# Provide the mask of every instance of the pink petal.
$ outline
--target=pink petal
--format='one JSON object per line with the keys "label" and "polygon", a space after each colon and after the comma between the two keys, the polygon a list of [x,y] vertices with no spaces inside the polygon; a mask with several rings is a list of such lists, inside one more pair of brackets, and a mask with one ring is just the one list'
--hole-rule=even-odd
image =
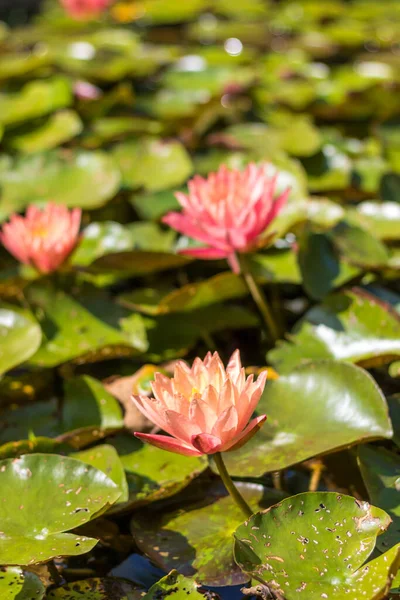
{"label": "pink petal", "polygon": [[191,442],[194,448],[195,448],[202,454],[212,454],[219,451],[221,447],[221,442],[220,438],[210,434],[204,433],[193,436]]}
{"label": "pink petal", "polygon": [[168,426],[166,430],[172,435],[180,440],[189,443],[193,435],[196,435],[200,433],[201,429],[197,423],[192,421],[187,418],[184,414],[170,410],[165,411],[165,416]]}
{"label": "pink petal", "polygon": [[262,415],[253,419],[243,431],[230,441],[221,448],[221,451],[232,451],[240,448],[255,435],[267,418],[267,415]]}
{"label": "pink petal", "polygon": [[190,456],[200,456],[203,452],[198,451],[193,448],[174,438],[162,435],[151,434],[147,434],[135,432],[135,437],[156,447],[165,450],[183,455]]}
{"label": "pink petal", "polygon": [[169,225],[170,227],[183,234],[204,243],[224,249],[228,248],[227,244],[209,233],[206,227],[204,228],[198,224],[195,220],[190,218],[183,213],[171,212],[162,218],[162,222]]}
{"label": "pink petal", "polygon": [[231,406],[220,414],[211,432],[213,436],[214,435],[220,438],[223,444],[227,442],[232,439],[235,435],[237,431],[238,421],[238,415],[235,406]]}
{"label": "pink petal", "polygon": [[242,367],[239,349],[236,349],[230,358],[226,370],[227,374],[232,380],[235,384],[240,376]]}

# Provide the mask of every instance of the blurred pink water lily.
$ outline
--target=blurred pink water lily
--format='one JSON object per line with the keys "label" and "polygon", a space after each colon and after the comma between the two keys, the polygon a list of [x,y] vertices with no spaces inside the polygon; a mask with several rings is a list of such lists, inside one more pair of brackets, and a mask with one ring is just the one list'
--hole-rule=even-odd
{"label": "blurred pink water lily", "polygon": [[102,13],[106,10],[111,3],[112,0],[60,0],[64,9],[73,19],[84,20],[98,17]]}
{"label": "blurred pink water lily", "polygon": [[289,189],[276,197],[277,174],[271,177],[269,164],[258,165],[251,163],[242,171],[235,169],[231,170],[223,166],[215,173],[211,173],[207,179],[197,175],[188,184],[189,194],[178,192],[176,196],[183,209],[181,213],[169,212],[162,221],[179,232],[206,244],[204,247],[181,250],[185,254],[204,259],[213,259],[226,258],[234,272],[239,273],[240,269],[236,254],[249,252],[259,244],[260,237],[285,205],[290,191]]}
{"label": "blurred pink water lily", "polygon": [[32,266],[42,273],[49,273],[58,269],[65,261],[77,244],[81,218],[81,210],[77,208],[70,211],[64,206],[49,202],[43,210],[34,205],[28,207],[25,217],[15,214],[10,217],[9,223],[4,224],[0,236],[0,240],[6,249],[19,261]]}
{"label": "blurred pink water lily", "polygon": [[197,357],[191,367],[181,360],[176,364],[173,379],[156,372],[152,388],[155,397],[133,396],[133,400],[140,411],[161,429],[171,435],[135,433],[136,437],[157,447],[180,454],[192,456],[235,450],[247,442],[258,430],[266,419],[266,415],[259,416],[249,421],[257,405],[265,387],[267,372],[262,372],[254,382],[252,374],[246,379],[245,372],[241,365],[240,354],[237,349],[230,359],[226,370],[217,352],[207,354],[204,361]]}

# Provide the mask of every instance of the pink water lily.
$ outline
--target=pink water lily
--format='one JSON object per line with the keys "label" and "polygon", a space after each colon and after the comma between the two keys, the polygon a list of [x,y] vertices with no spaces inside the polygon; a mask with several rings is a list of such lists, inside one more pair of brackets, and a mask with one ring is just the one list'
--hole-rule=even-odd
{"label": "pink water lily", "polygon": [[211,173],[207,179],[197,175],[188,184],[189,194],[177,193],[176,197],[183,208],[183,212],[171,212],[164,217],[163,222],[179,232],[205,244],[204,247],[181,250],[185,254],[204,259],[212,259],[227,258],[234,272],[239,273],[240,269],[236,254],[249,252],[258,244],[262,235],[278,214],[286,203],[290,189],[276,196],[277,175],[270,176],[271,165],[265,163],[261,165],[250,164],[242,171],[235,169],[231,170],[223,166],[215,173]]}
{"label": "pink water lily", "polygon": [[73,18],[79,20],[85,20],[97,17],[106,10],[111,3],[112,0],[61,0],[61,4],[66,12]]}
{"label": "pink water lily", "polygon": [[155,397],[133,396],[133,400],[140,411],[161,429],[171,435],[135,433],[136,437],[157,447],[183,455],[196,456],[234,450],[240,447],[254,435],[266,419],[266,415],[259,416],[249,421],[257,405],[265,387],[267,372],[262,372],[254,382],[252,374],[246,379],[244,369],[241,365],[240,354],[237,349],[230,359],[226,370],[217,352],[207,354],[204,361],[197,357],[191,368],[183,361],[177,361],[172,379],[160,373],[156,373],[152,388]]}
{"label": "pink water lily", "polygon": [[65,261],[77,244],[81,218],[81,210],[77,208],[70,211],[64,206],[52,203],[48,203],[43,210],[34,205],[30,205],[27,209],[25,217],[15,214],[10,217],[9,223],[4,224],[0,236],[0,240],[4,246],[18,261],[32,266],[42,273],[49,273],[58,269]]}

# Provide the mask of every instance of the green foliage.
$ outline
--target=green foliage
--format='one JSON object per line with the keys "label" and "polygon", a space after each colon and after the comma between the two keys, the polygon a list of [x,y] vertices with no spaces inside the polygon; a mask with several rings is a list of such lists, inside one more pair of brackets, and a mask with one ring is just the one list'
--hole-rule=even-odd
{"label": "green foliage", "polygon": [[[199,585],[221,586],[248,583],[265,585],[282,600],[338,598],[381,600],[400,591],[399,559],[400,335],[400,123],[398,102],[400,9],[398,1],[273,0],[117,0],[97,19],[73,21],[55,0],[45,0],[39,15],[18,29],[0,25],[0,223],[33,204],[41,207],[49,201],[83,210],[78,245],[58,272],[42,276],[0,247],[0,564],[0,599],[9,600],[155,600],[211,597]],[[225,362],[237,347],[249,373],[268,368],[268,382],[255,414],[268,416],[261,430],[242,447],[223,456],[227,467],[255,514],[247,521],[222,487],[212,458],[175,455],[137,440],[134,431],[158,433],[132,403],[131,394],[150,395],[155,371],[170,375],[177,359],[193,360],[216,348]],[[182,252],[199,244],[161,223],[167,212],[180,209],[175,192],[186,193],[191,176],[206,176],[223,165],[240,170],[250,163],[267,162],[270,175],[277,174],[277,193],[291,188],[287,204],[271,225],[261,243],[246,255],[250,271],[267,296],[280,337],[275,343],[264,331],[261,316],[242,276],[231,272],[225,260],[200,261]],[[150,577],[143,586],[109,574],[134,551],[147,556],[167,574],[157,583]],[[10,21],[23,14],[13,9]]]}

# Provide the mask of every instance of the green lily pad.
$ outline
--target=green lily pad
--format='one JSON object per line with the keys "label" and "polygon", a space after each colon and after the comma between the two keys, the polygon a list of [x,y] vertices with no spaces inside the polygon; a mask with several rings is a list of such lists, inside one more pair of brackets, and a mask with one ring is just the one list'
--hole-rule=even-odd
{"label": "green lily pad", "polygon": [[352,362],[370,366],[389,363],[400,354],[400,317],[391,307],[364,290],[355,289],[334,294],[325,299],[323,303],[314,307],[307,312],[298,330],[289,336],[289,341],[279,342],[277,347],[269,352],[268,357],[272,364],[281,372],[289,372],[295,366],[313,359],[324,358],[334,358],[338,360]]}
{"label": "green lily pad", "polygon": [[140,141],[124,142],[116,146],[113,151],[113,155],[122,173],[122,183],[129,188],[144,188],[148,191],[154,192],[182,185],[190,175],[193,169],[190,157],[182,144],[177,141],[168,141],[157,138],[144,138]]}
{"label": "green lily pad", "polygon": [[387,450],[383,449],[378,449],[371,446],[360,446],[358,450],[358,464],[371,501],[381,508],[387,511],[393,522],[389,529],[378,538],[377,545],[379,549],[383,552],[397,543],[400,535],[400,459],[398,455]]}
{"label": "green lily pad", "polygon": [[338,275],[340,270],[339,260],[332,243],[327,235],[306,230],[299,240],[298,262],[301,270],[303,287],[310,296],[315,299],[322,299],[333,289],[334,282]]}
{"label": "green lily pad", "polygon": [[134,275],[139,276],[164,270],[173,269],[187,265],[194,260],[181,254],[176,254],[169,252],[164,252],[132,250],[133,251],[118,252],[104,255],[93,262],[90,266],[90,270],[94,272],[115,273],[121,273],[132,276]]}
{"label": "green lily pad", "polygon": [[110,577],[105,578],[92,578],[74,582],[57,588],[50,591],[47,595],[47,600],[140,600],[143,596],[143,591],[129,581]]}
{"label": "green lily pad", "polygon": [[3,55],[0,67],[0,80],[4,80],[15,77],[20,77],[26,75],[30,76],[37,70],[48,65],[50,61],[50,55],[47,49],[42,47],[34,48],[28,53],[7,53]]}
{"label": "green lily pad", "polygon": [[326,144],[319,153],[312,157],[303,158],[302,163],[307,172],[309,187],[312,192],[317,193],[346,189],[350,185],[352,168],[352,163],[347,155],[339,151],[336,147],[331,144]]}
{"label": "green lily pad", "polygon": [[336,225],[330,234],[332,240],[344,257],[352,263],[369,268],[381,267],[387,263],[389,256],[388,251],[383,243],[379,241],[376,237],[367,231],[361,228],[342,221]]}
{"label": "green lily pad", "polygon": [[171,597],[175,600],[205,600],[208,596],[208,592],[205,590],[200,590],[200,587],[194,580],[179,574],[176,570],[174,570],[153,585],[144,597],[145,600],[158,600],[165,597]]}
{"label": "green lily pad", "polygon": [[207,468],[207,460],[202,457],[186,457],[164,451],[148,444],[143,443],[132,436],[120,435],[110,440],[110,444],[114,447],[126,472],[129,494],[126,505],[121,507],[131,509],[165,498],[172,496],[184,488],[196,477]]}
{"label": "green lily pad", "polygon": [[62,76],[56,76],[46,80],[32,81],[26,84],[20,92],[0,95],[0,123],[7,126],[30,120],[50,113],[58,109],[70,106],[72,102],[72,92],[70,80]]}
{"label": "green lily pad", "polygon": [[42,600],[44,597],[46,589],[40,579],[33,573],[25,572],[18,567],[0,567],[0,593],[3,600]]}
{"label": "green lily pad", "polygon": [[55,453],[62,450],[60,442],[50,438],[39,436],[29,440],[22,440],[9,442],[1,445],[0,448],[0,460],[8,458],[15,458],[24,454],[39,453]]}
{"label": "green lily pad", "polygon": [[160,218],[165,214],[170,211],[179,209],[180,205],[175,196],[175,190],[162,190],[162,191],[150,193],[136,194],[132,195],[130,201],[140,218],[150,220],[156,220]]}
{"label": "green lily pad", "polygon": [[394,443],[400,448],[400,396],[397,394],[389,397],[388,400],[390,417],[392,422],[394,432],[393,439]]}
{"label": "green lily pad", "polygon": [[80,445],[84,445],[83,441],[88,434],[90,439],[94,432],[96,437],[100,437],[100,434],[105,435],[107,432],[122,429],[123,425],[123,419],[122,410],[117,400],[108,392],[105,389],[101,382],[87,375],[83,375],[74,377],[65,381],[65,394],[62,413],[62,431],[66,433],[78,430],[79,434]]}
{"label": "green lily pad", "polygon": [[106,444],[94,447],[88,450],[84,450],[70,454],[71,457],[88,464],[105,473],[118,487],[120,492],[120,496],[117,503],[127,502],[129,493],[128,490],[128,486],[123,466],[117,452],[113,446]]}
{"label": "green lily pad", "polygon": [[349,496],[340,495],[333,492],[300,494],[284,500],[272,508],[254,515],[235,531],[235,560],[248,575],[269,586],[289,600],[297,600],[304,597],[304,591],[310,600],[325,598],[365,598],[370,600],[381,599],[386,596],[398,567],[399,544],[386,554],[362,566],[373,550],[377,536],[390,525],[390,518],[384,511]]}
{"label": "green lily pad", "polygon": [[80,301],[60,290],[56,290],[50,286],[38,284],[30,287],[27,292],[31,306],[35,308],[37,316],[42,325],[43,337],[42,345],[30,360],[31,365],[51,367],[73,359],[90,362],[115,356],[128,356],[146,348],[145,333],[139,315],[135,315],[130,320],[129,331],[123,332],[123,320],[132,314],[93,289],[84,297],[81,290]]}
{"label": "green lily pad", "polygon": [[93,209],[101,206],[111,199],[118,190],[120,181],[120,173],[112,158],[101,151],[92,152],[84,151],[54,151],[44,154],[30,155],[14,160],[4,160],[0,165],[0,183],[2,191],[2,204],[0,217],[3,221],[12,212],[24,210],[25,206],[33,202],[42,203],[52,201],[72,207],[77,206],[87,209]]}
{"label": "green lily pad", "polygon": [[0,336],[1,340],[0,349],[0,375],[29,359],[36,352],[40,345],[42,337],[42,334],[40,326],[29,311],[12,305],[0,303]]}
{"label": "green lily pad", "polygon": [[[201,584],[213,586],[233,585],[247,582],[249,578],[234,564],[232,552],[232,535],[238,524],[243,521],[243,514],[220,484],[214,484],[207,489],[207,498],[185,506],[173,512],[157,512],[151,508],[141,511],[134,516],[131,525],[131,531],[139,548],[144,552],[158,565],[165,570],[176,569],[184,575],[194,575]],[[279,492],[266,489],[262,485],[249,483],[237,483],[240,492],[254,510],[269,506],[283,495]]]}
{"label": "green lily pad", "polygon": [[81,120],[77,113],[71,110],[64,110],[53,114],[41,125],[29,128],[28,131],[10,135],[7,141],[8,146],[13,149],[25,153],[32,153],[39,152],[55,148],[75,137],[82,131],[83,125]]}
{"label": "green lily pad", "polygon": [[257,414],[267,414],[267,420],[259,432],[242,449],[224,454],[229,474],[241,477],[249,477],[260,476],[264,473],[283,469],[317,455],[331,452],[360,442],[381,438],[391,438],[392,432],[386,401],[372,377],[365,371],[353,365],[322,359],[294,369],[291,374],[282,376],[269,382],[257,407]]}
{"label": "green lily pad", "polygon": [[370,201],[359,203],[356,209],[348,210],[347,217],[349,221],[369,231],[379,239],[384,240],[398,240],[400,237],[400,202],[384,202],[382,203]]}
{"label": "green lily pad", "polygon": [[103,222],[93,222],[83,230],[80,242],[71,259],[73,265],[88,266],[96,259],[106,254],[130,250],[133,244],[132,235],[128,228],[117,222],[109,221]]}
{"label": "green lily pad", "polygon": [[0,563],[12,565],[28,565],[47,561],[56,556],[63,555],[79,555],[93,548],[97,540],[63,532],[77,527],[102,513],[117,500],[120,494],[118,487],[102,472],[88,465],[74,459],[48,454],[30,454],[17,459],[7,459],[0,462],[0,476],[1,488],[7,497],[6,502],[1,502],[0,517],[2,528],[0,539]]}

